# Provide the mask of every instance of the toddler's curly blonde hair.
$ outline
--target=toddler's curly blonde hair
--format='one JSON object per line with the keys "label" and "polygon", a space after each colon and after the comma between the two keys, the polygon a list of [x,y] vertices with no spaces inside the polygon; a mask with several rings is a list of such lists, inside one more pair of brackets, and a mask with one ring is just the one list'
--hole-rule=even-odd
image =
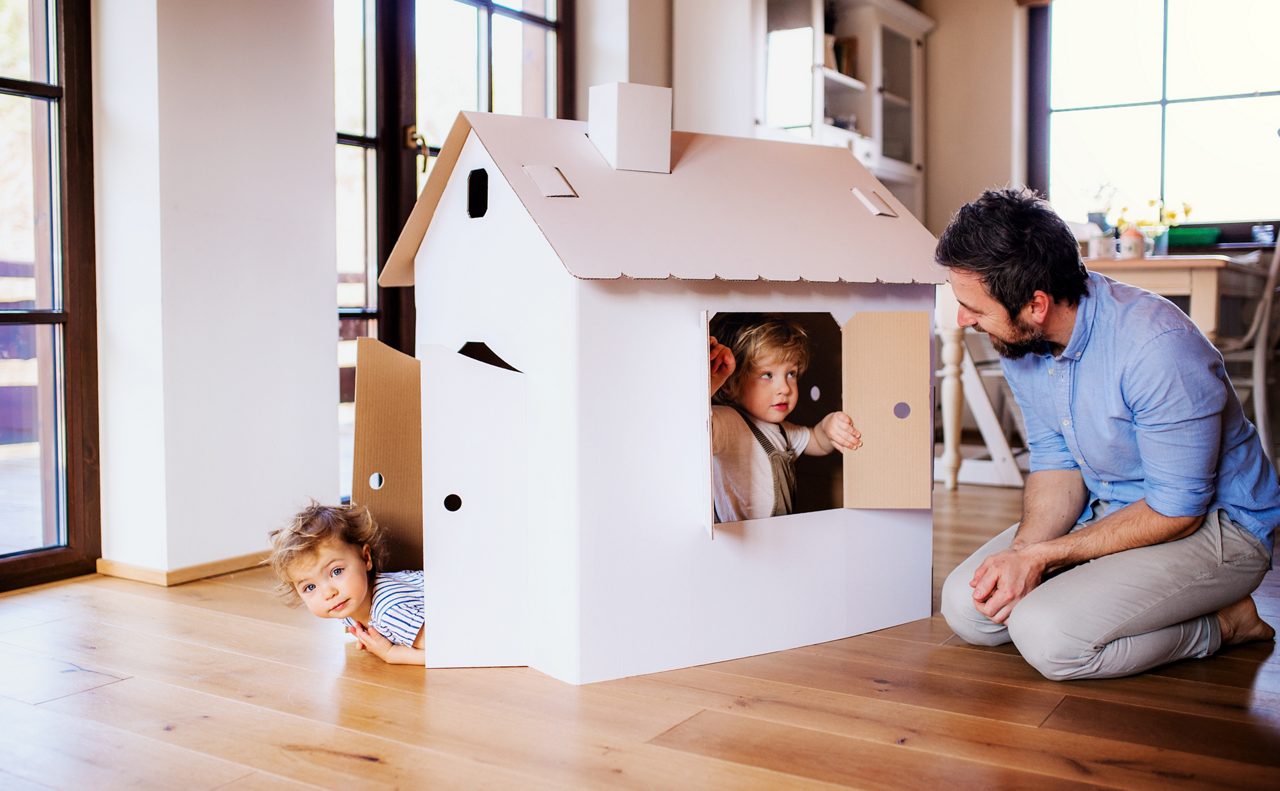
{"label": "toddler's curly blonde hair", "polygon": [[314,500],[294,517],[290,525],[270,532],[271,552],[268,561],[279,581],[275,591],[292,607],[302,603],[289,574],[289,568],[301,558],[316,552],[320,545],[332,539],[360,548],[368,546],[373,566],[368,572],[371,583],[382,563],[385,550],[384,532],[365,506],[356,505],[324,506]]}

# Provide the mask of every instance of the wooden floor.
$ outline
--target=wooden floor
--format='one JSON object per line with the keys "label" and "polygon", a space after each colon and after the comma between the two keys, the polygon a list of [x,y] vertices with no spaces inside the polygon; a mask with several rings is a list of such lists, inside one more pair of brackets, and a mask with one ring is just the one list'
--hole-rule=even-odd
{"label": "wooden floor", "polygon": [[[834,785],[876,788],[971,788],[1100,786],[1122,788],[1280,788],[1280,656],[1271,644],[1257,644],[1130,679],[1061,683],[1044,681],[1012,651],[959,644],[940,617],[810,648],[583,687],[571,687],[527,669],[429,671],[388,665],[353,650],[334,625],[275,603],[265,572],[252,571],[166,589],[96,575],[0,596],[0,788],[160,789],[336,787],[547,788],[783,788]],[[935,584],[969,551],[1017,517],[1018,491],[963,486],[958,493],[936,493]],[[1274,571],[1255,596],[1265,618],[1280,627],[1280,576]]]}

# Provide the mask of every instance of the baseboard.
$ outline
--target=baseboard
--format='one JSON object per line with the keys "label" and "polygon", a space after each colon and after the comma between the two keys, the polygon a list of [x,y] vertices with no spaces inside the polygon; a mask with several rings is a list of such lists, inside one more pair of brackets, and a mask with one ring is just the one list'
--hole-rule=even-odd
{"label": "baseboard", "polygon": [[99,574],[133,580],[160,586],[173,586],[213,576],[252,568],[261,564],[270,554],[266,551],[255,553],[167,571],[153,569],[101,558],[96,561],[96,569]]}

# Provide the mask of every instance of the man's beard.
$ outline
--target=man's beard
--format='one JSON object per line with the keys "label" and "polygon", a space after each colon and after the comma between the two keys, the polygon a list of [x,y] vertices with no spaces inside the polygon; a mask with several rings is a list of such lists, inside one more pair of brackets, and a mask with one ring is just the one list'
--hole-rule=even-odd
{"label": "man's beard", "polygon": [[1008,359],[1019,359],[1029,354],[1047,354],[1051,352],[1051,346],[1044,332],[1033,325],[1027,324],[1019,317],[1014,319],[1013,328],[1016,333],[1015,339],[1005,341],[989,334],[990,342],[994,350],[1001,356]]}

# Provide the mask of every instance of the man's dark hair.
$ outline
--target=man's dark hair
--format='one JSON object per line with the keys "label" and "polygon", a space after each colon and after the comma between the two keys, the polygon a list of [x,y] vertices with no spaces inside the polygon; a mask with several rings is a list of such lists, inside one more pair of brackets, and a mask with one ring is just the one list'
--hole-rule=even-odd
{"label": "man's dark hair", "polygon": [[973,272],[978,275],[992,297],[1008,310],[1011,318],[1016,317],[1038,290],[1045,292],[1055,300],[1074,305],[1088,293],[1087,272],[1080,257],[1078,242],[1067,224],[1032,190],[1024,188],[987,191],[957,212],[940,238],[935,253],[936,262],[944,266]]}

